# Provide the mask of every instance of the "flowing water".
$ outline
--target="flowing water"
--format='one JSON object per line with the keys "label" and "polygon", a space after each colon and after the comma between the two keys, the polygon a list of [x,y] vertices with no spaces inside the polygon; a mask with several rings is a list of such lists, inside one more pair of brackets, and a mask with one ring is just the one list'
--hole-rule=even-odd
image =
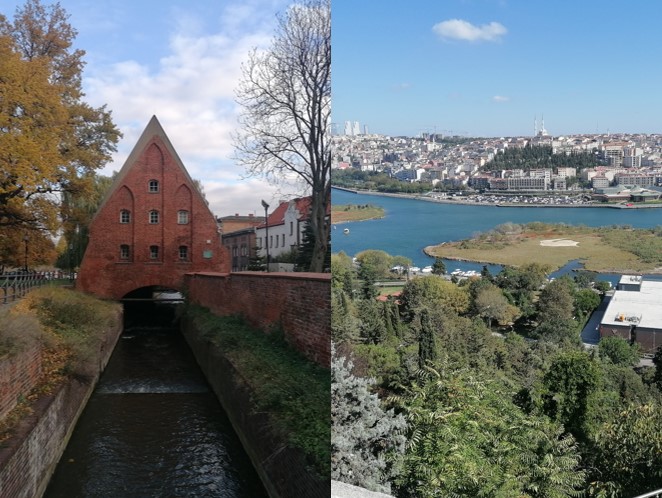
{"label": "flowing water", "polygon": [[45,498],[141,497],[238,497],[261,498],[267,495],[224,411],[213,394],[182,336],[176,329],[164,325],[147,326],[143,323],[125,329],[102,377],[79,421],[46,492]]}

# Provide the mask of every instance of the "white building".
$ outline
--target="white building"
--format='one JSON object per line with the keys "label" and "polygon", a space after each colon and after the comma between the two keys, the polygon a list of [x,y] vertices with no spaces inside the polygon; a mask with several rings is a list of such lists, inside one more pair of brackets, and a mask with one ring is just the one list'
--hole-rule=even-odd
{"label": "white building", "polygon": [[303,241],[303,233],[309,218],[312,199],[310,196],[281,202],[272,213],[268,215],[267,223],[256,226],[256,244],[259,250],[259,257],[267,257],[267,245],[270,260],[299,247]]}

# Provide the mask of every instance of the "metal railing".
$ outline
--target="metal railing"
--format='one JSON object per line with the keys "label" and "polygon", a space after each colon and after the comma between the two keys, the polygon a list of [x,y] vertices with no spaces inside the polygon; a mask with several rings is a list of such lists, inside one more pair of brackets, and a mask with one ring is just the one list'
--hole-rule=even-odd
{"label": "metal railing", "polygon": [[635,497],[633,498],[662,498],[662,489],[657,489],[659,490],[649,492]]}
{"label": "metal railing", "polygon": [[43,274],[31,273],[26,274],[16,274],[0,275],[0,305],[4,304],[8,304],[17,300],[25,296],[30,289],[45,284],[48,280]]}

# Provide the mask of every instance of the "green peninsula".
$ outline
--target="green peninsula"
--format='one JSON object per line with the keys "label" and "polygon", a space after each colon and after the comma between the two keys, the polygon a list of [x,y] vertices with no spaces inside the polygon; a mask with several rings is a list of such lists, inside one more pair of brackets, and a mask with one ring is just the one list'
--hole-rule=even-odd
{"label": "green peninsula", "polygon": [[635,229],[629,226],[589,227],[535,222],[522,225],[510,223],[502,224],[487,232],[477,234],[469,239],[425,247],[424,252],[430,256],[451,259],[512,266],[520,266],[532,262],[537,262],[558,269],[573,260],[581,260],[587,270],[605,273],[662,273],[662,226],[651,229]]}
{"label": "green peninsula", "polygon": [[365,205],[359,205],[349,204],[347,205],[332,205],[331,218],[333,224],[337,223],[361,221],[372,219],[383,218],[385,214],[384,208],[367,204]]}

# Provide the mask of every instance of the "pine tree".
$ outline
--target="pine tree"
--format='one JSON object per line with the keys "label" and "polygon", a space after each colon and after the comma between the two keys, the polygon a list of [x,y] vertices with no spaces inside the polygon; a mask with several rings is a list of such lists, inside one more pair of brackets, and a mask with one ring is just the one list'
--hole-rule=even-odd
{"label": "pine tree", "polygon": [[385,411],[382,407],[378,396],[370,392],[370,387],[375,381],[369,378],[356,377],[351,372],[353,365],[343,357],[337,357],[332,343],[332,359],[331,410],[332,424],[331,447],[331,478],[374,491],[389,493],[391,488],[388,481],[395,473],[395,464],[404,452],[406,439],[404,435],[406,428],[406,421],[402,415],[395,415],[393,410]]}
{"label": "pine tree", "polygon": [[423,310],[420,317],[421,323],[421,328],[419,336],[419,367],[423,368],[430,362],[434,361],[437,357],[436,344],[433,324],[431,319],[427,310]]}

